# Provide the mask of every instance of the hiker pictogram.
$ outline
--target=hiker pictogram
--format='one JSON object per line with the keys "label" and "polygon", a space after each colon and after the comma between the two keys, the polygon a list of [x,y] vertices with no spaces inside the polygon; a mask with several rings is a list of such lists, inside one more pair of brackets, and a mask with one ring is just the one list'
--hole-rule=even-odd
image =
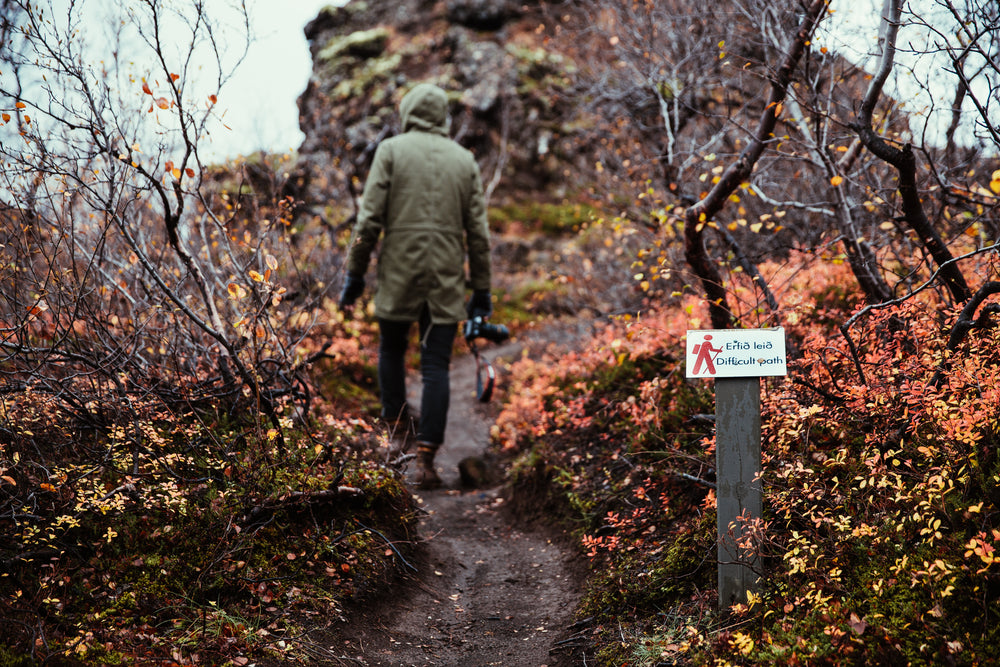
{"label": "hiker pictogram", "polygon": [[713,336],[710,334],[706,334],[701,343],[695,345],[692,350],[696,356],[693,372],[696,375],[702,372],[703,367],[708,374],[714,375],[716,372],[714,361],[718,354],[722,352],[722,348],[715,348],[711,343]]}

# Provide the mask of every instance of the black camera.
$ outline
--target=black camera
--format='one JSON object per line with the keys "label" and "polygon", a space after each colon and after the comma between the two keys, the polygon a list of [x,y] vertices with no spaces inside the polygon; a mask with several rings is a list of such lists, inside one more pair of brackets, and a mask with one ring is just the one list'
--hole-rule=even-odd
{"label": "black camera", "polygon": [[478,338],[484,338],[495,343],[500,343],[506,340],[511,336],[509,330],[506,326],[493,324],[486,322],[483,317],[477,316],[466,321],[464,329],[464,336],[467,341],[472,341]]}

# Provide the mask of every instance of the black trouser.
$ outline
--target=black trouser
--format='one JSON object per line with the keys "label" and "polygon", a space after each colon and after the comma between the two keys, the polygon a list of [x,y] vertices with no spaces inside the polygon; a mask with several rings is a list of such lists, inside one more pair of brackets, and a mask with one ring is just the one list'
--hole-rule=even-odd
{"label": "black trouser", "polygon": [[[426,308],[419,321],[419,328],[421,345],[420,366],[423,387],[422,391],[418,437],[419,441],[439,446],[443,443],[450,397],[449,367],[455,336],[457,332],[457,324],[431,324],[429,314]],[[392,422],[406,416],[407,409],[405,379],[406,373],[405,362],[412,322],[401,322],[379,319],[380,332],[378,374],[382,406],[382,417]]]}

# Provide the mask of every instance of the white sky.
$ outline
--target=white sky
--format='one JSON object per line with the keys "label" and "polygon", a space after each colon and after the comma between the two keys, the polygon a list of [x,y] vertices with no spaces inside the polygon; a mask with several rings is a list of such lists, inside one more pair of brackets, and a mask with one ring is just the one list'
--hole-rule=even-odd
{"label": "white sky", "polygon": [[298,148],[303,139],[298,124],[297,98],[305,90],[312,68],[308,44],[303,31],[305,25],[315,17],[324,6],[346,4],[346,0],[256,0],[250,7],[252,26],[257,37],[246,59],[219,96],[219,109],[225,113],[224,122],[231,130],[220,128],[213,131],[211,142],[202,146],[207,150],[205,157],[212,161],[245,155],[259,149],[279,153]]}

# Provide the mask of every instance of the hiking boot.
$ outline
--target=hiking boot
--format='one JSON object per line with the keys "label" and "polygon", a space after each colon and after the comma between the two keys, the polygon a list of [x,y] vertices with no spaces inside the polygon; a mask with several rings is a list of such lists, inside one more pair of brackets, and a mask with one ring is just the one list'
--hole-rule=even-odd
{"label": "hiking boot", "polygon": [[442,481],[435,470],[434,463],[434,458],[438,447],[429,443],[419,442],[417,450],[417,467],[415,479],[418,488],[425,490],[436,489],[442,487]]}

